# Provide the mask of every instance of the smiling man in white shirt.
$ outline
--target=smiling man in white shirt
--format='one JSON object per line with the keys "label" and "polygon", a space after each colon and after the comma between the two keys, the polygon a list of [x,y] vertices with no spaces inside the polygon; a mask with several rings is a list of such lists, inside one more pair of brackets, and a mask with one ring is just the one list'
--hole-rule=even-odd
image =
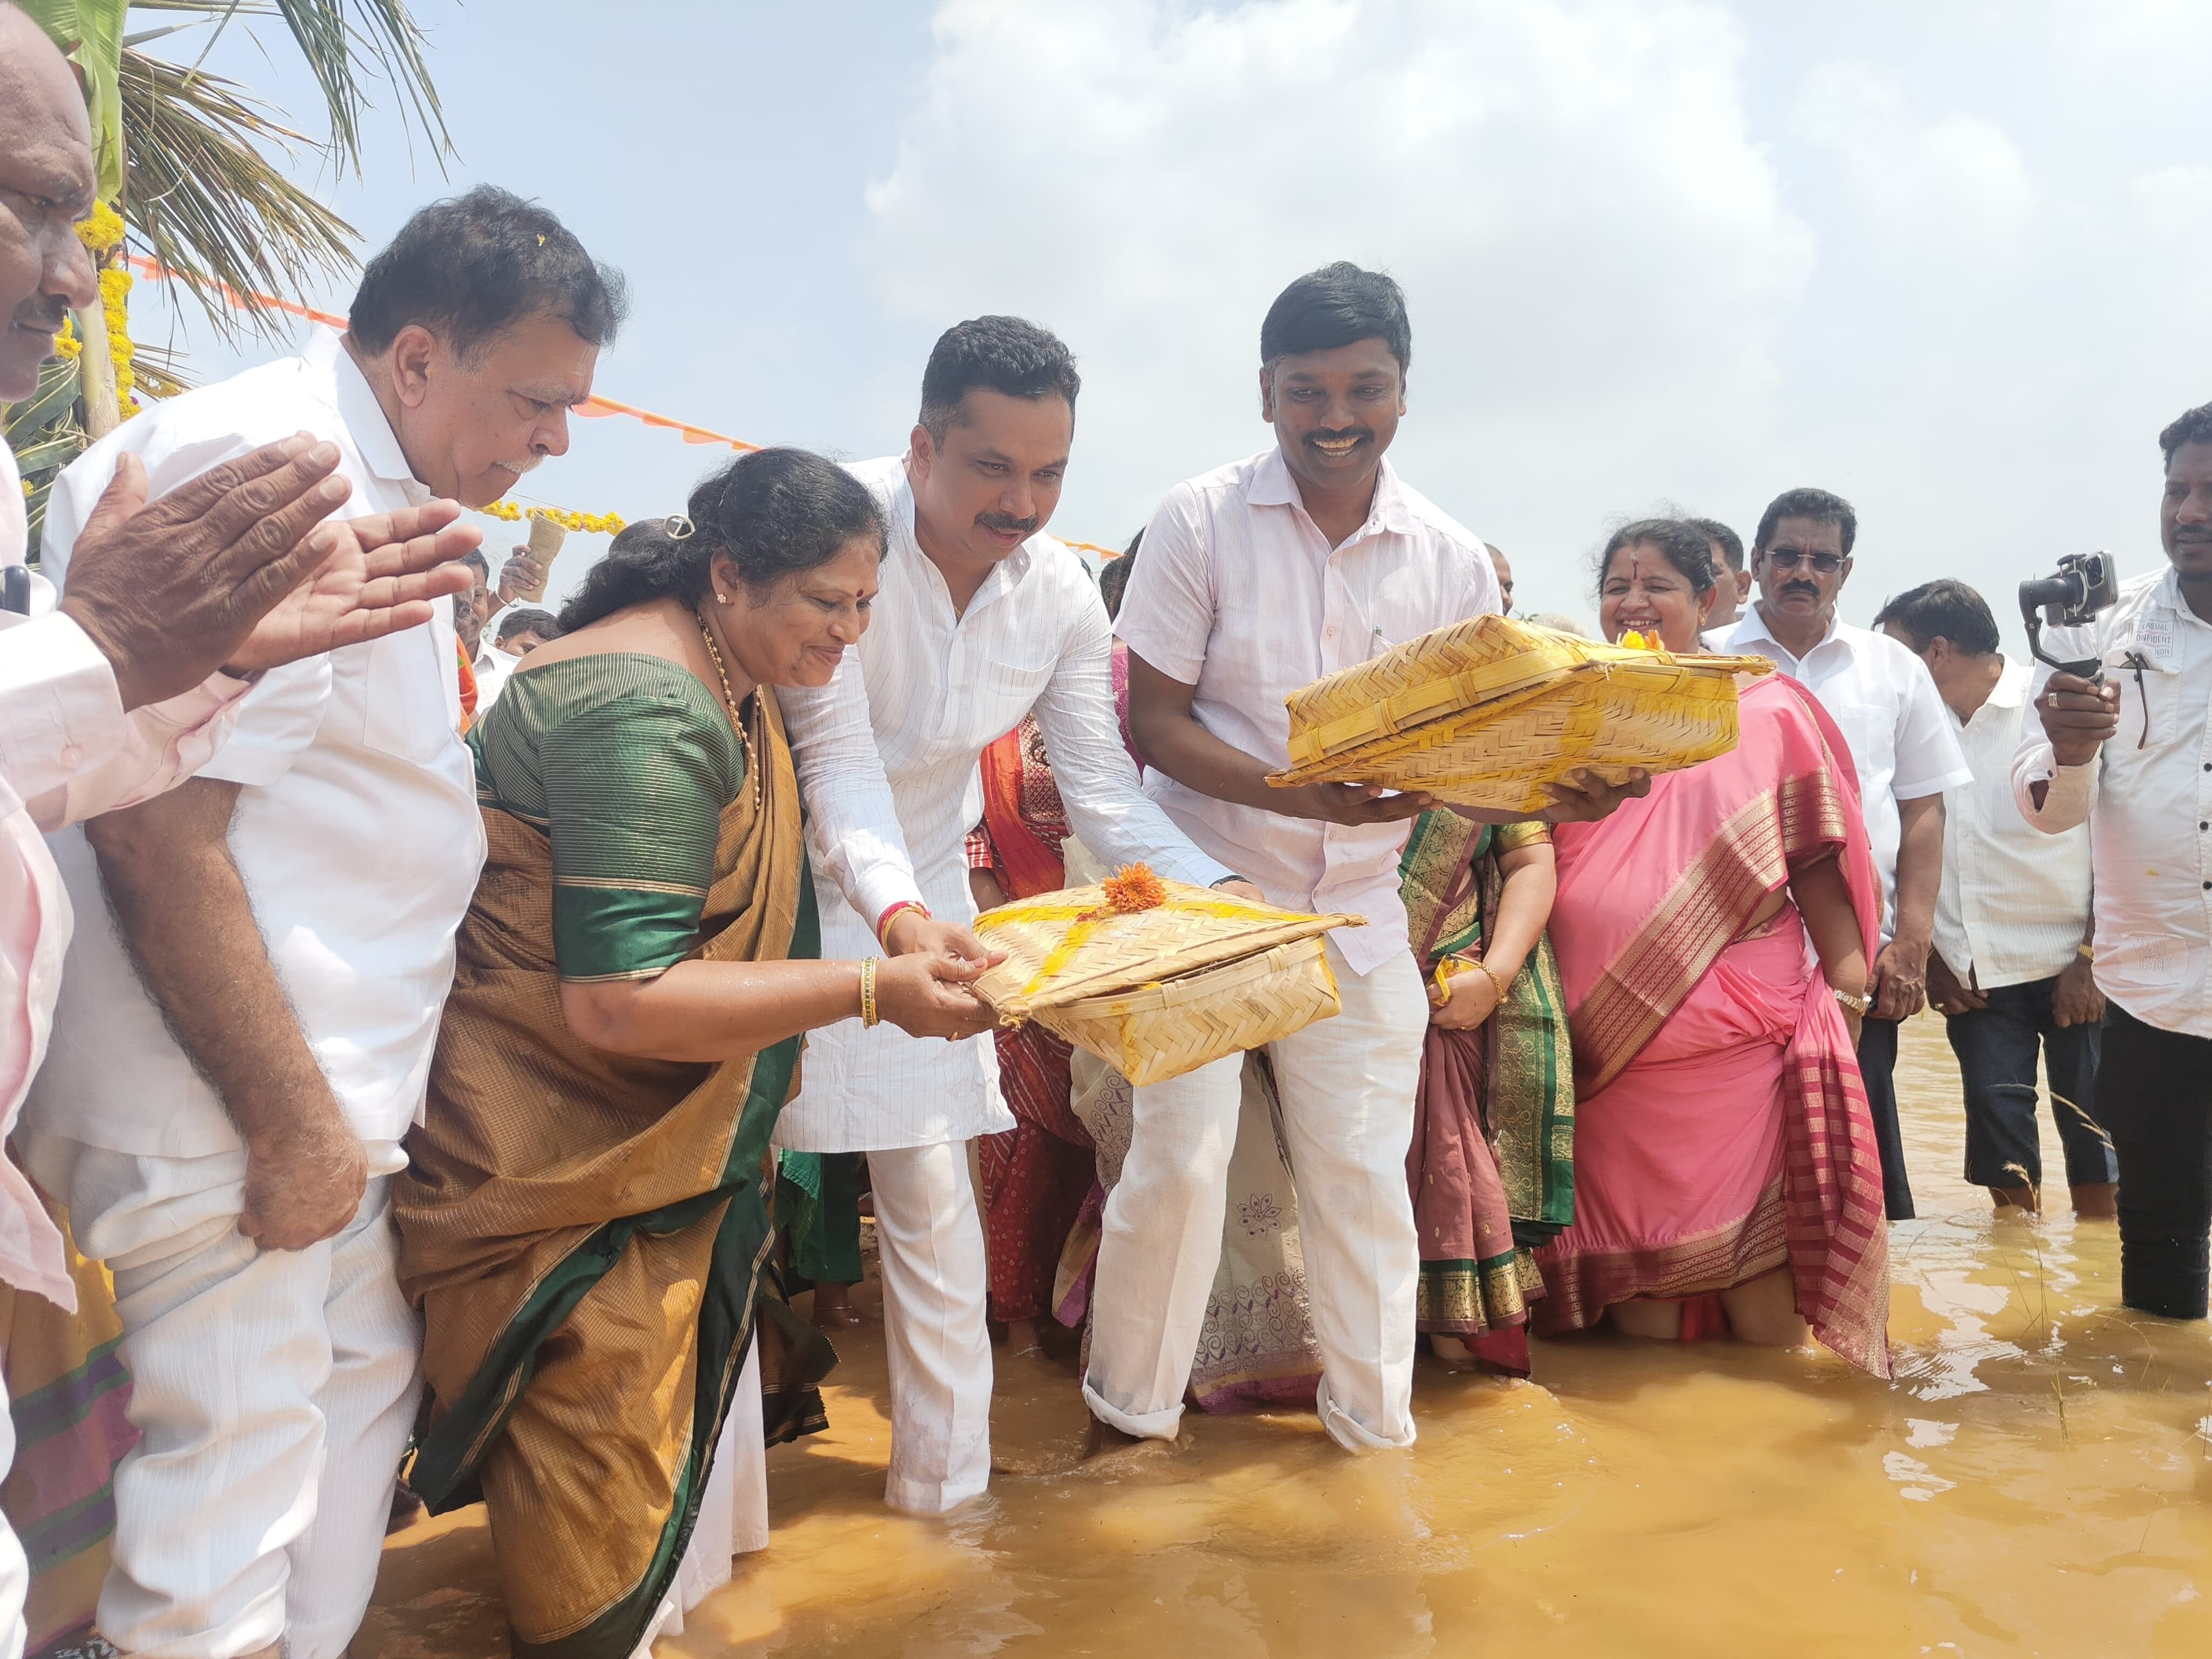
{"label": "smiling man in white shirt", "polygon": [[[17,1147],[35,1178],[66,1201],[81,1248],[113,1269],[142,1441],[117,1469],[118,1529],[99,1622],[118,1648],[197,1659],[278,1653],[334,1659],[351,1639],[373,1586],[394,1474],[416,1407],[419,1320],[398,1291],[387,1187],[419,1107],[453,963],[453,934],[472,895],[484,845],[471,763],[459,737],[458,646],[448,605],[425,626],[270,671],[240,703],[235,732],[192,782],[53,842],[83,927]],[[58,576],[65,574],[94,501],[120,468],[143,468],[157,498],[279,434],[303,428],[332,446],[356,508],[400,511],[442,494],[481,507],[567,442],[566,410],[588,395],[598,351],[620,318],[619,280],[597,265],[551,214],[488,186],[419,212],[365,270],[346,335],[317,330],[301,353],[153,406],[90,449],[53,486],[43,548]]]}
{"label": "smiling man in white shirt", "polygon": [[[1367,926],[1331,933],[1326,949],[1343,1001],[1340,1013],[1270,1046],[1301,1213],[1309,1291],[1325,1370],[1316,1401],[1326,1431],[1349,1450],[1409,1445],[1419,1248],[1405,1173],[1428,1003],[1408,942],[1397,866],[1410,823],[1428,799],[1339,783],[1270,789],[1266,775],[1288,764],[1288,694],[1435,629],[1502,608],[1498,583],[1485,543],[1402,483],[1384,458],[1403,413],[1411,334],[1402,293],[1389,277],[1340,262],[1297,279],[1273,304],[1261,328],[1260,410],[1275,440],[1262,452],[1176,486],[1146,530],[1116,625],[1130,652],[1131,729],[1149,767],[1146,787],[1204,850],[1251,878],[1275,905],[1364,915]],[[1103,1218],[1085,1397],[1094,1419],[1092,1442],[1174,1438],[1219,1253],[1243,1058],[1234,1056],[1134,1092],[1133,1144]],[[1626,792],[1560,790],[1563,812],[1597,817],[1626,795]]]}
{"label": "smiling man in white shirt", "polygon": [[[783,694],[809,823],[825,956],[939,948],[977,955],[965,853],[969,786],[984,747],[1035,713],[1076,835],[1111,864],[1148,862],[1162,875],[1205,886],[1235,879],[1228,867],[1200,852],[1145,795],[1121,742],[1111,684],[1110,628],[1092,579],[1069,550],[1042,532],[1057,503],[1072,446],[1079,380],[1066,347],[1047,331],[1012,317],[981,317],[954,326],[937,342],[923,378],[921,413],[905,453],[852,467],[884,507],[890,537],[872,624],[826,691]],[[811,1034],[800,1092],[779,1120],[777,1145],[796,1152],[867,1152],[884,1284],[893,1425],[886,1501],[909,1512],[938,1513],[981,1492],[988,1483],[991,1362],[986,1322],[987,1263],[965,1146],[976,1134],[1011,1128],[989,1042],[924,1040],[852,1020]],[[994,1023],[979,1005],[976,1032]]]}
{"label": "smiling man in white shirt", "polygon": [[1849,502],[1826,490],[1796,488],[1774,499],[1759,519],[1748,568],[1759,595],[1736,627],[1711,641],[1722,653],[1765,656],[1813,691],[1844,732],[1854,760],[1869,841],[1883,886],[1881,945],[1868,988],[1874,1005],[1863,1023],[1857,1053],[1880,1146],[1888,1218],[1911,1218],[1914,1212],[1899,1126],[1893,1081],[1899,1024],[1924,1006],[1926,970],[1943,856],[1943,791],[1972,781],[1954,726],[1922,663],[1898,641],[1839,621],[1838,599],[1852,572],[1856,518]]}
{"label": "smiling man in white shirt", "polygon": [[1974,780],[1945,792],[1944,862],[1928,971],[1928,999],[1943,1016],[1966,1089],[1966,1178],[1989,1189],[1998,1205],[2039,1210],[2042,1180],[2036,1085],[2040,1050],[2076,1216],[2110,1220],[2115,1213],[2117,1168],[2108,1139],[2092,1115],[2104,1004],[2093,976],[2091,840],[2086,825],[2045,836],[2025,823],[2014,801],[2011,768],[2021,743],[2033,669],[2004,658],[1996,621],[1981,596],[1965,583],[1946,578],[1911,589],[1886,603],[1875,625],[1920,656],[1958,727]]}
{"label": "smiling man in white shirt", "polygon": [[2095,1108],[2118,1152],[2123,1302],[2131,1308],[2181,1320],[2207,1316],[2208,1229],[2212,1227],[2212,404],[2186,411],[2159,434],[2166,462],[2160,533],[2168,567],[2128,581],[2118,603],[2085,629],[2047,633],[2045,647],[2057,659],[2099,662],[2103,683],[2039,668],[2032,696],[2044,729],[2025,731],[2013,773],[2016,803],[2033,825],[2055,834],[2090,824],[2095,874],[2096,982],[2109,1001]]}

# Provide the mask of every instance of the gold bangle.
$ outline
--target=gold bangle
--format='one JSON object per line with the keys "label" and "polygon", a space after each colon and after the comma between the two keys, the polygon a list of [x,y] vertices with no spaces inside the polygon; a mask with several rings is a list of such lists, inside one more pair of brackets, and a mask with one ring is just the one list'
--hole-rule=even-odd
{"label": "gold bangle", "polygon": [[861,1017],[864,1027],[872,1027],[878,1024],[879,1018],[876,994],[876,982],[878,957],[870,957],[862,961],[860,973],[860,991]]}
{"label": "gold bangle", "polygon": [[1501,979],[1486,962],[1480,958],[1467,959],[1468,964],[1482,972],[1491,981],[1495,988],[1498,1001],[1500,1006],[1507,1000],[1509,981]]}
{"label": "gold bangle", "polygon": [[2085,943],[2077,946],[2077,956],[2082,960],[2094,963],[2094,948],[2091,945]]}

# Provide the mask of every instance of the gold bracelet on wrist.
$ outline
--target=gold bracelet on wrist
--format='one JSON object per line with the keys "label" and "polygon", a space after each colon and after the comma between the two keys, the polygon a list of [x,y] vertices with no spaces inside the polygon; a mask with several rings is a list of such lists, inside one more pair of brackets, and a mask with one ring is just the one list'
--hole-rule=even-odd
{"label": "gold bracelet on wrist", "polygon": [[1466,958],[1467,964],[1480,971],[1493,984],[1498,1003],[1501,1006],[1507,998],[1510,981],[1502,978],[1481,958]]}
{"label": "gold bracelet on wrist", "polygon": [[1845,1009],[1863,1018],[1870,1012],[1873,1004],[1871,997],[1863,994],[1856,994],[1832,988],[1832,994],[1837,1002]]}
{"label": "gold bracelet on wrist", "polygon": [[2081,960],[2092,963],[2094,961],[2094,951],[2091,944],[2084,943],[2077,946],[2077,955]]}
{"label": "gold bracelet on wrist", "polygon": [[860,971],[860,1012],[864,1027],[872,1027],[879,1023],[876,994],[876,985],[878,958],[871,956],[862,961]]}

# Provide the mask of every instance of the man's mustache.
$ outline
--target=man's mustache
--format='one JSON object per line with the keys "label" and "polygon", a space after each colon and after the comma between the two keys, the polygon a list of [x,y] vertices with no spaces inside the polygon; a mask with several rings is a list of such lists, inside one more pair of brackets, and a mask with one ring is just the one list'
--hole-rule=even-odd
{"label": "man's mustache", "polygon": [[1002,513],[985,512],[976,515],[975,522],[982,527],[1001,533],[1020,533],[1026,536],[1036,532],[1042,521],[1041,516],[1034,514],[1025,518],[1017,518]]}
{"label": "man's mustache", "polygon": [[40,295],[18,307],[13,319],[14,325],[35,331],[41,331],[50,333],[58,333],[68,317],[68,309],[64,303],[50,296]]}
{"label": "man's mustache", "polygon": [[1800,593],[1816,598],[1820,595],[1820,591],[1817,585],[1805,582],[1791,582],[1784,584],[1782,591],[1785,596]]}

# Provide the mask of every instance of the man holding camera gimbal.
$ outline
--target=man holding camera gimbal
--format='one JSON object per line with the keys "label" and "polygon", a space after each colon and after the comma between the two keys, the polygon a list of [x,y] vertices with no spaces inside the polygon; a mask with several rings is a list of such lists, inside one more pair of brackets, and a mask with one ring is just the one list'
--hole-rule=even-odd
{"label": "man holding camera gimbal", "polygon": [[2030,823],[2053,833],[2091,823],[2095,889],[2095,978],[2109,1005],[2094,1108],[2118,1154],[2123,1303],[2168,1318],[2198,1319],[2207,1316],[2208,1231],[2212,1229],[2212,403],[2185,412],[2159,434],[2166,464],[2160,531],[2169,568],[2126,583],[2115,604],[2086,626],[2050,635],[2050,655],[2096,665],[2101,677],[2040,669],[2032,692],[2043,731],[2026,731],[2013,770],[2015,797]]}

